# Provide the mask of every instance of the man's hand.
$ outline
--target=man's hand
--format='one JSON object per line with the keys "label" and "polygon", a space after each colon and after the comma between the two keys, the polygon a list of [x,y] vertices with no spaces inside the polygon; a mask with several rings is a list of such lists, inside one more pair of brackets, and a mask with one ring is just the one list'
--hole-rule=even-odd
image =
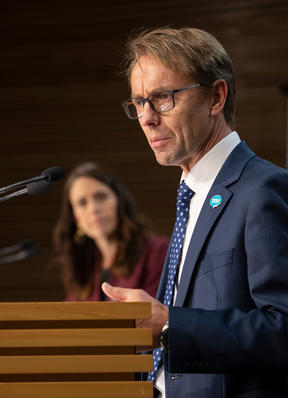
{"label": "man's hand", "polygon": [[102,285],[102,289],[107,296],[113,300],[124,302],[151,302],[151,310],[152,314],[151,319],[145,320],[136,320],[136,326],[142,328],[152,328],[153,340],[153,348],[160,346],[160,334],[162,329],[164,325],[168,320],[168,307],[158,301],[148,294],[143,290],[139,289],[130,289],[126,288],[114,287],[110,285],[105,281]]}

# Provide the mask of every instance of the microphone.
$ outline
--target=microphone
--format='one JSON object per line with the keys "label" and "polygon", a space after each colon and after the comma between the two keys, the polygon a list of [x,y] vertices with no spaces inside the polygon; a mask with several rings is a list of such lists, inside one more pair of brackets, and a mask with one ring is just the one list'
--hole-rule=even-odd
{"label": "microphone", "polygon": [[32,195],[40,193],[48,188],[51,183],[60,179],[64,176],[65,173],[63,168],[54,166],[47,169],[42,172],[40,176],[29,179],[15,183],[6,187],[0,188],[0,194],[11,191],[11,190],[21,186],[26,185],[26,187],[19,190],[6,195],[0,198],[0,203],[14,197],[22,195],[27,193]]}
{"label": "microphone", "polygon": [[43,180],[41,181],[35,182],[28,184],[26,188],[24,193],[29,193],[27,194],[33,195],[41,193],[47,189],[48,188],[52,181],[49,181]]}
{"label": "microphone", "polygon": [[35,243],[35,242],[29,239],[25,239],[16,244],[2,248],[0,248],[0,264],[4,264],[21,260],[26,258],[27,257],[36,253],[38,249],[38,247]]}
{"label": "microphone", "polygon": [[27,186],[28,184],[40,181],[45,181],[49,183],[56,181],[60,179],[64,176],[65,172],[63,168],[58,166],[53,166],[43,171],[40,176],[35,177],[18,182],[5,187],[0,188],[0,195],[8,192],[17,188],[25,185]]}
{"label": "microphone", "polygon": [[0,248],[0,256],[8,254],[25,249],[25,250],[30,248],[32,247],[36,247],[36,245],[33,240],[28,239],[24,239],[18,243],[2,248]]}
{"label": "microphone", "polygon": [[39,182],[35,182],[28,184],[25,188],[6,195],[0,198],[0,203],[10,199],[14,197],[22,195],[27,193],[32,195],[41,193],[42,192],[47,189],[51,182],[45,181],[37,181]]}

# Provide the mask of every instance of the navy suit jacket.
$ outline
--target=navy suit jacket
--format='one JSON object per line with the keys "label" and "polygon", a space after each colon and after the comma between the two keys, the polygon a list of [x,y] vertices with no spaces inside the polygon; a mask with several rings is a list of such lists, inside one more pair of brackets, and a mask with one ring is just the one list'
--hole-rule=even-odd
{"label": "navy suit jacket", "polygon": [[[166,398],[228,398],[288,397],[288,172],[256,156],[242,141],[232,152],[219,172],[204,203],[190,242],[179,285],[175,306],[169,308],[168,350],[164,357]],[[167,255],[160,281],[157,298],[163,302],[167,273]],[[209,200],[215,195],[221,195],[222,203],[213,209]]]}

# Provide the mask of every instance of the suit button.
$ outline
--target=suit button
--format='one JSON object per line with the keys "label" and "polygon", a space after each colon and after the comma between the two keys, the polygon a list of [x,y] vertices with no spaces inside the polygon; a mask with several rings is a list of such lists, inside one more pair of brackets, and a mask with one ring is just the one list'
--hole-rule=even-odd
{"label": "suit button", "polygon": [[171,378],[172,381],[176,380],[182,377],[182,374],[177,374],[179,375],[172,375]]}

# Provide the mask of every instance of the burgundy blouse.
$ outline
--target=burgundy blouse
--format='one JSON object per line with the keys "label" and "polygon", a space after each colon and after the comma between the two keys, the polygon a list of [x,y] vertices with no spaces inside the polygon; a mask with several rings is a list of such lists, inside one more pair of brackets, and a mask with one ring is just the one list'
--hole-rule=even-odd
{"label": "burgundy blouse", "polygon": [[[155,298],[163,266],[169,242],[167,237],[153,236],[149,237],[146,245],[131,275],[127,277],[122,277],[115,275],[111,272],[110,273],[107,281],[113,286],[142,289]],[[96,264],[94,278],[94,290],[91,295],[87,300],[90,301],[100,301],[100,288],[101,267]],[[74,301],[75,297],[73,293],[68,293],[66,297],[66,301]]]}

